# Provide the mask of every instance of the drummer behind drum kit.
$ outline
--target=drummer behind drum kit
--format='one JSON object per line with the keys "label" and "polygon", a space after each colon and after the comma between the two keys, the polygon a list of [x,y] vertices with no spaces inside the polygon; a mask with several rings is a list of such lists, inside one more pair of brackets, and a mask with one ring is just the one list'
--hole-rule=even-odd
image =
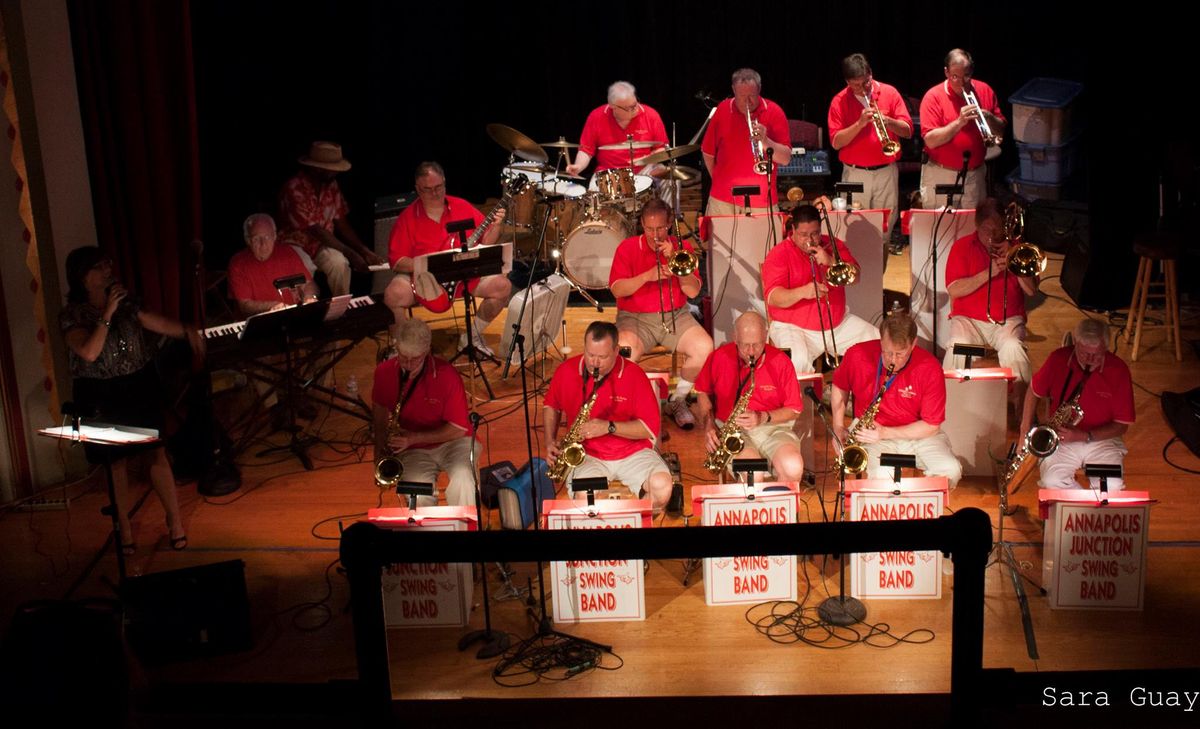
{"label": "drummer behind drum kit", "polygon": [[[697,151],[698,145],[689,145],[667,149],[635,160],[636,152],[666,145],[664,141],[637,141],[630,138],[619,144],[599,146],[599,150],[629,150],[630,166],[598,171],[588,188],[581,185],[585,179],[559,170],[568,164],[568,150],[579,146],[560,137],[558,141],[539,145],[523,134],[505,125],[491,124],[486,128],[490,137],[511,153],[509,164],[502,170],[500,184],[507,189],[509,180],[521,176],[532,182],[520,193],[513,196],[505,224],[508,233],[531,241],[527,246],[515,245],[517,250],[545,261],[553,260],[557,268],[580,294],[598,306],[586,290],[607,289],[614,255],[621,242],[636,233],[639,227],[638,212],[653,194],[653,177],[634,173],[634,167],[670,160]],[[559,150],[556,166],[547,165],[549,147]]]}

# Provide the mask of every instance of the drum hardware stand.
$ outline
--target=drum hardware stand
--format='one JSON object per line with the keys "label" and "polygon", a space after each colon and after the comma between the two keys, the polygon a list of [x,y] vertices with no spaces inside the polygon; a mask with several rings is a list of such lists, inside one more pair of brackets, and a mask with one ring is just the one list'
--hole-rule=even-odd
{"label": "drum hardware stand", "polygon": [[[522,297],[520,314],[513,326],[513,336],[507,353],[504,358],[504,366],[501,376],[501,380],[507,380],[509,375],[513,353],[517,349],[519,340],[523,343],[523,337],[520,333],[521,324],[525,321],[525,312],[529,302],[534,284],[533,279],[536,272],[536,266],[531,266]],[[535,252],[534,261],[541,260],[546,246],[545,236],[550,217],[550,208],[543,218],[542,225],[539,235],[539,245]],[[541,201],[545,204],[551,205],[564,199],[566,196],[556,194],[547,196]],[[521,354],[522,358],[524,354],[522,346]],[[557,267],[555,273],[559,273]]]}
{"label": "drum hardware stand", "polygon": [[[485,561],[480,562],[484,615],[484,629],[469,632],[458,641],[458,649],[462,651],[475,642],[485,643],[475,655],[480,659],[492,658],[508,650],[510,643],[509,635],[501,631],[493,631],[491,622],[487,567]],[[475,443],[473,438],[472,446],[470,450],[471,471],[473,476],[475,501],[477,518],[482,514],[482,503],[478,472],[475,461]],[[481,419],[477,412],[472,410],[469,416],[473,430],[477,430]],[[482,523],[480,527],[487,527]]]}
{"label": "drum hardware stand", "polygon": [[[470,363],[475,366],[471,370],[473,376],[476,371],[483,382],[490,400],[495,400],[495,395],[483,369],[482,361],[487,360],[499,364],[494,356],[485,354],[474,345],[474,295],[470,292],[467,278],[461,279],[464,308],[464,317],[467,339],[466,345],[459,350],[451,359],[451,363],[456,362],[461,356],[465,355]],[[475,227],[474,221],[467,219],[447,223],[446,228],[449,234],[457,233],[460,240],[460,253],[467,253],[467,237],[466,230]],[[500,273],[499,269],[492,273]]]}
{"label": "drum hardware stand", "polygon": [[[1044,597],[1047,591],[1019,569],[1019,563],[1012,550],[1012,544],[1004,539],[1005,517],[1015,513],[1015,508],[1010,508],[1008,483],[1001,478],[999,483],[998,526],[997,540],[993,546],[991,559],[987,566],[999,565],[1001,569],[1007,568],[1020,610],[1028,657],[1036,661],[1039,656],[1027,595],[1021,580],[1027,581]],[[1015,453],[1015,443],[1010,449],[1010,459]]]}

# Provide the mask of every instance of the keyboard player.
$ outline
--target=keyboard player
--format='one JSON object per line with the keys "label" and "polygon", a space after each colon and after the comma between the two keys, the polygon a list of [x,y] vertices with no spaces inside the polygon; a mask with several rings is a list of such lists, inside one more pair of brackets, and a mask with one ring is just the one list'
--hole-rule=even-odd
{"label": "keyboard player", "polygon": [[[317,287],[299,255],[291,245],[276,245],[276,226],[272,216],[256,212],[244,220],[243,231],[246,249],[235,254],[230,261],[228,272],[230,291],[244,317],[281,308],[286,305],[311,301],[317,299]],[[304,301],[296,302],[294,289],[277,289],[274,283],[277,279],[302,275],[305,282],[299,290]]]}

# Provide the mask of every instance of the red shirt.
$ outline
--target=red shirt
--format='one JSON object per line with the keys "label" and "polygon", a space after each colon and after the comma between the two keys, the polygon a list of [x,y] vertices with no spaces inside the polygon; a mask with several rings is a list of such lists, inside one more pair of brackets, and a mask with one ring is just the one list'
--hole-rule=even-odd
{"label": "red shirt", "polygon": [[[1001,273],[992,279],[990,304],[988,298],[988,287],[986,283],[966,296],[951,299],[950,316],[962,316],[986,322],[989,311],[993,320],[1002,321],[1005,315],[1005,291],[1007,287],[1007,317],[1026,316],[1024,296],[1018,277]],[[972,276],[989,268],[992,258],[976,232],[957,240],[952,247],[947,260],[945,280],[947,286],[957,280]]]}
{"label": "red shirt", "polygon": [[[767,175],[754,174],[753,159],[745,113],[737,109],[733,98],[728,98],[718,106],[702,141],[702,152],[715,157],[710,196],[726,203],[740,203],[743,198],[732,196],[732,187],[746,185],[759,186],[761,194],[750,196],[750,206],[765,207],[775,203],[777,196],[775,189],[767,190]],[[776,143],[790,144],[790,133],[786,115],[778,105],[760,96],[760,104],[751,114],[751,119],[766,126],[766,136]],[[772,171],[771,180],[776,179]],[[766,157],[771,158],[769,149]]]}
{"label": "red shirt", "polygon": [[[844,163],[864,167],[884,165],[897,161],[898,156],[888,156],[884,154],[873,124],[867,124],[852,140],[838,151],[839,159]],[[847,85],[832,99],[828,114],[828,127],[830,140],[841,131],[857,122],[866,107]],[[912,128],[912,121],[902,96],[895,87],[875,80],[872,84],[871,95],[883,115],[907,122]]]}
{"label": "red shirt", "polygon": [[[1106,351],[1104,362],[1100,368],[1090,374],[1078,402],[1085,415],[1077,428],[1089,431],[1112,422],[1131,424],[1135,421],[1135,412],[1131,376],[1128,365],[1115,355]],[[1032,378],[1031,388],[1038,397],[1049,397],[1051,412],[1055,411],[1064,399],[1069,398],[1083,376],[1083,370],[1074,354],[1073,347],[1064,347],[1054,351]],[[1071,380],[1067,384],[1068,372]]]}
{"label": "red shirt", "polygon": [[[937,425],[945,420],[946,392],[944,374],[940,363],[928,352],[918,346],[914,348],[907,364],[895,374],[895,378],[882,399],[875,423],[884,426],[904,426],[920,420]],[[854,345],[847,352],[841,364],[835,371],[833,381],[835,386],[854,395],[855,416],[860,417],[873,400],[888,378],[882,363],[880,339]]]}
{"label": "red shirt", "polygon": [[[415,431],[426,431],[435,429],[448,422],[462,428],[465,436],[474,436],[469,419],[466,395],[459,372],[446,361],[428,355],[424,366],[414,381],[411,377],[404,385],[404,392],[408,393],[398,421],[403,429]],[[372,401],[391,412],[398,401],[399,383],[399,359],[392,358],[378,365],[375,371],[372,393]],[[418,443],[409,447],[426,449],[436,447],[441,444]]]}
{"label": "red shirt", "polygon": [[[950,141],[936,148],[926,146],[930,161],[948,168],[958,170],[962,165],[964,151],[970,151],[969,169],[976,169],[985,163],[985,145],[976,123],[971,121],[958,131]],[[953,93],[947,79],[927,91],[920,104],[921,133],[923,138],[932,130],[945,126],[959,117],[961,108],[967,104],[962,95]],[[978,80],[972,80],[973,89],[980,107],[1004,120],[995,92],[989,85]]]}
{"label": "red shirt", "polygon": [[[762,268],[762,283],[765,297],[769,299],[771,292],[776,288],[792,289],[807,284],[811,287],[812,269],[808,255],[789,238],[772,249],[764,260]],[[846,288],[829,286],[829,309],[822,303],[818,309],[817,299],[800,300],[788,308],[767,306],[771,320],[784,322],[813,331],[822,329],[820,316],[825,316],[824,328],[828,330],[840,324],[846,313]],[[839,240],[837,246],[839,255],[843,261],[857,266],[857,262],[843,242]],[[817,265],[819,281],[825,282],[828,266]],[[827,252],[831,250],[827,237],[822,236],[821,245]]]}
{"label": "red shirt", "polygon": [[[664,147],[668,139],[664,125],[658,112],[646,104],[640,104],[641,111],[632,118],[627,127],[621,128],[608,104],[604,104],[589,113],[580,138],[580,151],[594,158],[597,172],[604,169],[630,167],[629,150],[598,150],[598,146],[624,142],[630,134],[635,141],[651,141],[663,143],[655,147],[634,150],[634,159],[648,155]],[[636,166],[635,171],[642,168]]]}
{"label": "red shirt", "polygon": [[[458,247],[460,243],[457,233],[451,235],[446,232],[446,224],[468,218],[474,221],[476,228],[485,218],[477,209],[464,199],[446,195],[445,207],[439,220],[433,220],[426,214],[423,202],[419,199],[401,212],[394,224],[389,239],[389,262],[393,267],[399,259],[406,257],[411,258]],[[473,229],[465,232],[468,237],[472,234]]]}
{"label": "red shirt", "polygon": [[[787,406],[799,414],[803,409],[803,400],[793,364],[788,356],[774,346],[767,344],[755,373],[755,387],[746,410],[755,411],[768,411]],[[694,385],[695,391],[705,393],[712,399],[716,418],[723,421],[727,419],[738,396],[738,388],[749,376],[749,365],[740,358],[736,342],[729,342],[715,350],[709,355]]]}
{"label": "red shirt", "polygon": [[[688,297],[683,293],[678,276],[671,276],[661,281],[661,290],[659,281],[645,283],[630,297],[616,297],[617,310],[640,313],[653,313],[661,310],[672,311],[685,305]],[[644,234],[625,239],[615,252],[609,279],[609,287],[618,280],[633,277],[655,267],[656,263],[656,252],[646,243]],[[677,250],[680,244],[674,237],[667,236]],[[683,249],[694,252],[690,243],[684,240]],[[661,263],[666,271],[666,261]]]}
{"label": "red shirt", "polygon": [[281,294],[274,286],[274,280],[285,276],[304,275],[306,283],[313,280],[299,255],[291,245],[276,242],[271,256],[265,261],[259,261],[248,248],[240,251],[233,256],[228,267],[229,290],[232,297],[239,301],[273,301],[288,304],[299,303],[294,300],[291,289],[284,290]]}
{"label": "red shirt", "polygon": [[[644,371],[636,364],[619,356],[613,370],[603,378],[596,401],[591,411],[592,418],[617,422],[640,420],[653,435],[652,439],[634,440],[607,434],[582,441],[586,454],[604,460],[616,460],[630,456],[640,450],[652,447],[659,434],[660,420],[658,399]],[[544,403],[563,414],[557,437],[561,438],[573,422],[584,402],[592,393],[595,383],[590,377],[586,382],[587,392],[584,396],[583,356],[579,355],[563,362],[554,373]]]}
{"label": "red shirt", "polygon": [[284,183],[279,199],[281,239],[291,244],[299,245],[311,256],[315,256],[321,245],[320,240],[304,232],[308,228],[315,225],[329,232],[333,232],[335,219],[344,219],[350,210],[335,179],[318,189],[312,177],[304,171],[300,171]]}

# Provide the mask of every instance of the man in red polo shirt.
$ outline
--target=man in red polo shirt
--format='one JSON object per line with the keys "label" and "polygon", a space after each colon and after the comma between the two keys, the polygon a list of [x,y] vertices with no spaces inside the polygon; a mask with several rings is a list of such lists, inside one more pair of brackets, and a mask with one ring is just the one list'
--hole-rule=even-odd
{"label": "man in red polo shirt", "polygon": [[563,362],[554,373],[545,399],[544,418],[548,460],[552,465],[559,456],[560,425],[564,434],[574,422],[584,402],[597,392],[590,416],[580,427],[580,437],[587,457],[568,477],[568,491],[573,478],[598,477],[622,481],[633,493],[648,492],[655,512],[662,512],[670,496],[672,481],[668,468],[654,448],[659,432],[658,399],[645,373],[633,362],[619,356],[616,327],[610,323],[597,321],[589,325],[584,335],[584,353]]}
{"label": "man in red polo shirt", "polygon": [[889,210],[884,238],[888,238],[897,216],[898,202],[898,168],[899,152],[892,155],[885,154],[875,126],[868,99],[873,100],[879,111],[891,140],[908,139],[912,134],[912,122],[903,98],[894,86],[874,80],[870,65],[862,53],[854,53],[843,60],[842,69],[846,87],[833,97],[828,114],[828,127],[831,143],[843,165],[842,182],[863,183],[864,189],[857,198],[865,209]]}
{"label": "man in red polo shirt", "polygon": [[[934,194],[936,184],[954,184],[965,162],[968,169],[963,195],[958,202],[959,209],[973,209],[987,194],[986,166],[986,146],[976,121],[982,117],[987,121],[992,134],[998,138],[1003,136],[1007,122],[1001,111],[996,93],[988,84],[973,78],[974,66],[970,54],[961,49],[953,49],[946,55],[944,72],[945,80],[927,91],[920,105],[921,132],[929,159],[922,167],[920,186],[924,208],[939,208],[945,205],[947,196]],[[978,106],[968,104],[963,95],[964,87],[972,89],[978,101]]]}
{"label": "man in red polo shirt", "polygon": [[349,209],[335,178],[341,172],[349,171],[351,164],[343,157],[341,146],[330,142],[318,141],[312,143],[309,153],[299,158],[300,170],[285,182],[278,199],[282,230],[281,242],[300,247],[326,276],[330,290],[334,296],[350,293],[350,270],[366,271],[368,266],[382,264],[383,260],[362,243],[346,219]]}
{"label": "man in red polo shirt", "polygon": [[670,272],[668,262],[678,249],[694,250],[687,241],[680,242],[669,235],[671,211],[660,199],[650,199],[641,212],[643,234],[625,239],[615,251],[609,282],[618,310],[616,325],[619,331],[619,344],[630,348],[632,361],[637,362],[648,351],[659,344],[685,355],[676,389],[667,405],[680,428],[691,429],[695,422],[685,400],[705,360],[713,350],[712,339],[691,314],[687,299],[698,295],[701,284],[698,269],[685,276],[678,276]]}
{"label": "man in red polo shirt", "polygon": [[[397,356],[378,365],[375,372],[372,394],[373,408],[373,430],[376,461],[389,453],[398,458],[403,466],[403,480],[436,483],[440,471],[447,472],[446,503],[453,506],[470,506],[475,503],[472,449],[477,460],[480,448],[469,420],[466,394],[460,375],[452,365],[430,354],[431,334],[427,324],[419,319],[409,319],[399,324],[396,339]],[[418,506],[437,505],[437,497],[418,497]],[[401,404],[398,418],[395,412],[397,403]]]}
{"label": "man in red polo shirt", "polygon": [[302,302],[296,301],[292,289],[277,290],[273,282],[281,277],[303,276],[305,282],[301,288],[303,301],[316,300],[317,288],[299,254],[291,245],[276,245],[276,226],[271,216],[259,212],[248,217],[242,226],[247,247],[231,257],[228,269],[229,290],[244,317]]}
{"label": "man in red polo shirt", "polygon": [[[1080,383],[1084,382],[1078,403],[1083,412],[1083,419],[1077,424],[1057,428],[1059,443],[1055,451],[1040,462],[1040,487],[1052,489],[1079,488],[1075,473],[1085,464],[1122,465],[1127,450],[1121,438],[1135,420],[1135,414],[1131,375],[1128,366],[1117,356],[1107,350],[1108,334],[1107,324],[1093,319],[1084,319],[1074,328],[1072,345],[1055,350],[1035,374],[1026,395],[1019,434],[1022,439],[1032,426],[1039,402],[1047,400],[1049,414],[1053,414],[1063,402],[1070,399]],[[1108,490],[1115,491],[1123,489],[1123,478],[1109,478]],[[1099,478],[1090,478],[1092,490],[1099,489]]]}
{"label": "man in red polo shirt", "polygon": [[800,441],[792,429],[794,421],[804,407],[794,367],[786,355],[766,342],[766,324],[760,314],[747,311],[735,321],[734,340],[715,350],[707,359],[695,385],[707,452],[712,453],[719,446],[718,433],[728,419],[732,408],[749,386],[751,366],[754,372],[754,387],[746,408],[735,422],[744,433],[745,447],[738,457],[754,458],[761,456],[769,460],[778,481],[798,481],[802,479],[804,467]]}
{"label": "man in red polo shirt", "polygon": [[[754,159],[751,149],[752,137],[763,142],[768,160],[776,165],[787,165],[791,158],[791,139],[786,114],[779,105],[761,96],[761,77],[754,69],[742,68],[732,74],[733,97],[723,100],[718,106],[705,133],[701,146],[704,162],[712,181],[706,215],[730,215],[742,212],[743,197],[733,195],[732,188],[736,186],[757,186],[760,193],[749,197],[750,212],[766,212],[777,203],[776,190],[768,186],[768,177],[774,185],[776,175],[759,175],[754,172]],[[746,125],[746,109],[750,110],[751,128]]]}
{"label": "man in red polo shirt", "polygon": [[[459,234],[450,234],[445,230],[448,223],[470,218],[477,227],[485,217],[465,199],[447,195],[444,169],[436,162],[422,162],[415,171],[415,183],[418,199],[400,214],[394,224],[389,239],[389,262],[396,275],[384,291],[384,302],[393,311],[396,323],[393,330],[407,317],[407,309],[420,299],[436,302],[447,293],[429,274],[412,281],[413,259],[418,256],[455,249],[461,245]],[[486,354],[493,354],[484,341],[483,332],[507,304],[511,291],[511,284],[506,276],[498,274],[484,277],[475,282],[470,291],[484,300],[478,307],[473,329],[474,345]],[[501,208],[479,242],[483,245],[493,245],[498,240],[505,211]],[[465,332],[460,339],[460,345],[466,345]],[[468,230],[463,234],[470,236],[474,230]]]}
{"label": "man in red polo shirt", "polygon": [[634,157],[639,158],[650,154],[664,147],[668,137],[660,115],[655,109],[638,101],[635,86],[625,81],[616,81],[608,87],[607,103],[594,109],[588,116],[583,129],[574,163],[567,166],[566,171],[573,175],[579,175],[594,158],[596,163],[595,172],[611,169],[633,167],[634,173],[651,174],[652,170],[632,166],[628,150],[598,150],[600,146],[625,142],[630,135],[634,141],[647,142],[657,142],[659,146],[634,150]]}
{"label": "man in red polo shirt", "polygon": [[856,440],[868,453],[868,478],[891,478],[891,470],[880,467],[880,453],[915,454],[917,465],[928,476],[945,476],[952,490],[962,477],[962,466],[952,451],[950,441],[939,426],[945,419],[946,390],[943,369],[933,356],[916,345],[916,323],[907,313],[898,313],[885,318],[880,328],[881,340],[861,343],[851,348],[834,374],[831,402],[831,421],[836,434],[843,443],[848,433],[844,421],[847,396],[854,395],[854,415],[859,418],[883,391],[873,428],[857,430]]}
{"label": "man in red polo shirt", "polygon": [[[787,238],[767,255],[762,268],[762,283],[770,320],[770,337],[776,346],[790,349],[792,362],[797,372],[806,373],[815,371],[815,360],[826,353],[837,358],[855,344],[879,338],[877,327],[847,311],[845,287],[829,286],[826,279],[829,267],[834,264],[832,243],[821,235],[821,221],[819,209],[812,205],[800,205],[793,209],[787,227]],[[838,254],[843,262],[857,266],[857,261],[841,240],[836,241]],[[814,266],[809,257],[810,251],[815,259],[817,280],[813,280]],[[828,206],[828,200],[822,197],[823,204]]]}
{"label": "man in red polo shirt", "polygon": [[1005,238],[1004,223],[998,203],[994,198],[984,198],[977,206],[975,214],[976,231],[954,242],[947,260],[945,277],[951,302],[951,334],[944,361],[946,369],[956,365],[952,349],[954,344],[984,344],[996,350],[1001,366],[1010,368],[1018,379],[1013,391],[1014,402],[1019,405],[1023,400],[1025,384],[1030,381],[1031,367],[1024,344],[1026,314],[1025,297],[1037,291],[1038,277],[1017,277],[1006,272],[1006,256],[1010,242]]}

